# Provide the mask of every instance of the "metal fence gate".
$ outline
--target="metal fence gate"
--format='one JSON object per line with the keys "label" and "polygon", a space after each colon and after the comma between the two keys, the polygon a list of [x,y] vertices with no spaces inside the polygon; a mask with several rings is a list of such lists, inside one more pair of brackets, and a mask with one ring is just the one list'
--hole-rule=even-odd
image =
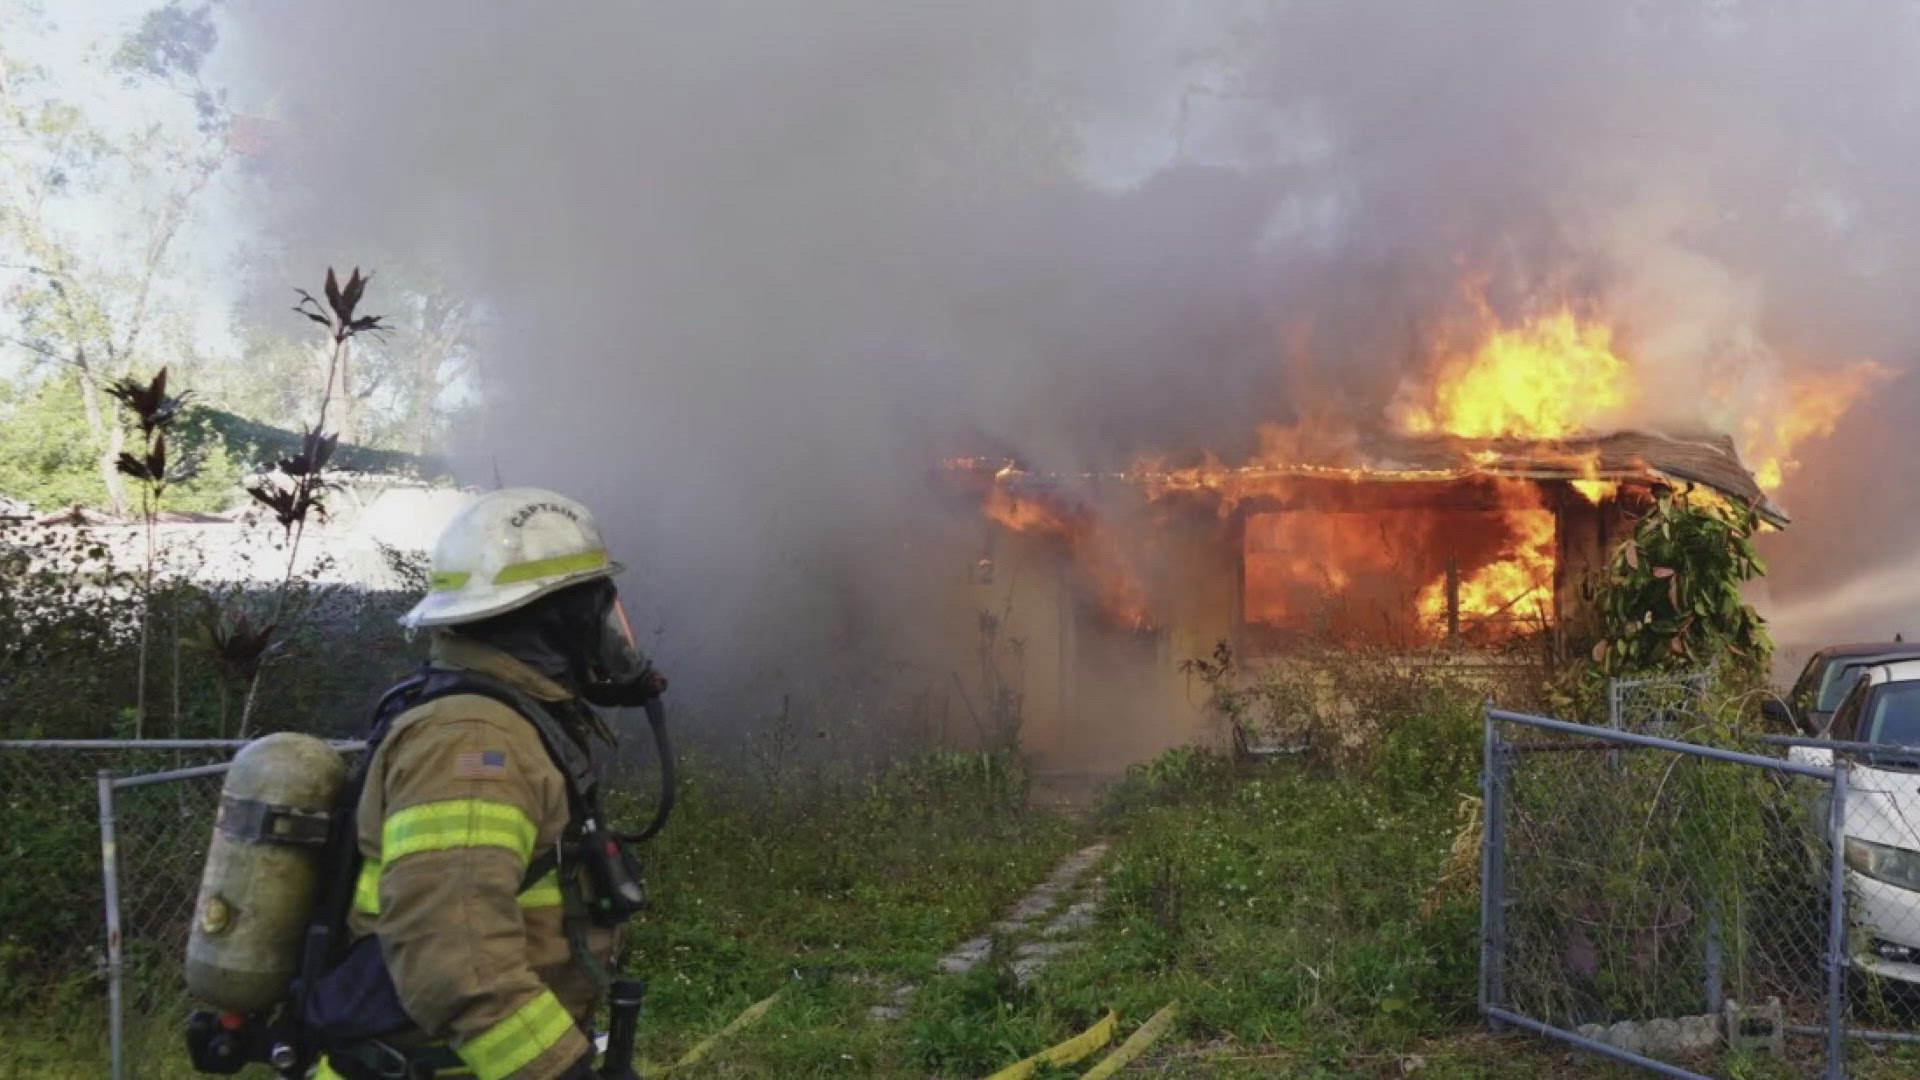
{"label": "metal fence gate", "polygon": [[1611,678],[1607,684],[1607,719],[1611,727],[1651,734],[1670,735],[1700,712],[1704,697],[1712,683],[1713,671],[1708,669],[1684,674],[1671,674],[1634,678]]}
{"label": "metal fence gate", "polygon": [[[1512,1025],[1672,1077],[1702,1077],[1722,1069],[1744,1073],[1738,1059],[1766,1057],[1791,1076],[1847,1076],[1848,1049],[1868,1040],[1917,1041],[1913,1033],[1862,1028],[1912,1024],[1913,1015],[1885,1009],[1890,999],[1920,990],[1920,944],[1910,950],[1875,935],[1920,942],[1920,925],[1887,929],[1900,915],[1862,892],[1861,816],[1883,793],[1872,789],[1879,775],[1842,753],[1782,756],[1762,739],[1751,752],[1489,708],[1484,723],[1480,1010],[1495,1026]],[[1920,854],[1910,871],[1920,882]]]}

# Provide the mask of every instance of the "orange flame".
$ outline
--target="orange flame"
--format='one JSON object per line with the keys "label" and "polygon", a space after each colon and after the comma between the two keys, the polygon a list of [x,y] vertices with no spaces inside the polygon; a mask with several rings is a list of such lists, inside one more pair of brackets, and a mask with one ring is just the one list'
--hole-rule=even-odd
{"label": "orange flame", "polygon": [[[1557,523],[1541,488],[1529,482],[1481,480],[1487,509],[1464,509],[1435,493],[1435,502],[1380,507],[1356,489],[1350,505],[1336,493],[1307,505],[1249,514],[1244,527],[1242,618],[1251,623],[1342,638],[1414,642],[1438,640],[1456,625],[1462,639],[1488,643],[1507,639],[1534,626],[1534,617],[1552,613]],[[1405,487],[1396,498],[1415,495]]]}
{"label": "orange flame", "polygon": [[1782,406],[1775,412],[1750,418],[1746,427],[1746,451],[1751,458],[1754,477],[1763,490],[1774,491],[1798,465],[1794,451],[1807,440],[1822,438],[1834,432],[1840,420],[1867,390],[1895,376],[1894,370],[1869,360],[1859,360],[1833,372],[1798,377],[1787,385]]}
{"label": "orange flame", "polygon": [[[1434,640],[1457,622],[1461,638],[1486,643],[1513,637],[1553,615],[1558,539],[1551,481],[1563,481],[1596,506],[1646,478],[1645,470],[1602,474],[1600,450],[1561,440],[1609,433],[1653,403],[1654,391],[1620,348],[1612,325],[1566,303],[1520,322],[1504,321],[1480,295],[1470,295],[1467,321],[1444,334],[1419,374],[1403,378],[1385,417],[1400,434],[1442,440],[1439,454],[1413,453],[1405,464],[1374,451],[1364,428],[1337,414],[1312,411],[1294,424],[1262,426],[1259,449],[1244,463],[1229,464],[1212,455],[1179,466],[1144,458],[1128,471],[1084,478],[1124,480],[1158,506],[1211,506],[1224,519],[1238,519],[1242,578],[1240,618],[1287,631],[1318,624],[1330,633]],[[1131,549],[1086,506],[1026,483],[1026,473],[974,460],[959,463],[987,482],[986,511],[1010,530],[1058,537],[1109,620],[1138,630],[1154,626]],[[1791,383],[1776,414],[1748,418],[1742,448],[1761,489],[1771,491],[1796,467],[1795,448],[1831,433],[1855,401],[1894,372],[1867,361]],[[1453,495],[1429,499],[1422,488]]]}
{"label": "orange flame", "polygon": [[[1516,623],[1530,616],[1546,617],[1551,612],[1555,546],[1555,516],[1546,509],[1515,509],[1506,512],[1503,520],[1514,536],[1499,558],[1459,577],[1455,588],[1457,617],[1465,633],[1481,636],[1504,636],[1494,631],[1495,625]],[[1443,577],[1427,585],[1415,600],[1416,610],[1427,627],[1444,628],[1448,621],[1447,579]]]}

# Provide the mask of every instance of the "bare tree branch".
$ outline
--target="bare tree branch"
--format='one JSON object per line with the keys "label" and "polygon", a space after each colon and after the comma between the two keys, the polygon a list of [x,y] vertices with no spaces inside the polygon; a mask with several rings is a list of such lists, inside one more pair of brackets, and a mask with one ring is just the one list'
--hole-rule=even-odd
{"label": "bare tree branch", "polygon": [[0,341],[4,341],[28,350],[50,360],[71,365],[77,365],[80,361],[75,357],[63,354],[38,343],[11,335],[0,334]]}

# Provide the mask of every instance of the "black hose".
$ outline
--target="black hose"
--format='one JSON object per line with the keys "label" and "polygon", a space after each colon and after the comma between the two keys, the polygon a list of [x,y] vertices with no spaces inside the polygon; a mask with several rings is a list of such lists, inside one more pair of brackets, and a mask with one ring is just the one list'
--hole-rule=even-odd
{"label": "black hose", "polygon": [[675,762],[668,733],[663,702],[658,694],[642,703],[652,733],[660,768],[661,790],[653,818],[645,828],[638,833],[617,835],[617,839],[626,843],[638,843],[651,839],[664,827],[675,805],[676,781]]}

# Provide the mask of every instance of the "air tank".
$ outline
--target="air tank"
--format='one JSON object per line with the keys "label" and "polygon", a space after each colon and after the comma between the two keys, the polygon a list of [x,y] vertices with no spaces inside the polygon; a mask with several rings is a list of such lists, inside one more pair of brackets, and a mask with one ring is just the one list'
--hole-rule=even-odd
{"label": "air tank", "polygon": [[196,998],[224,1012],[253,1013],[282,1000],[298,965],[305,927],[313,908],[327,853],[330,816],[345,782],[346,768],[343,757],[319,738],[283,731],[252,741],[238,752],[226,777],[191,926],[185,965],[186,983]]}

